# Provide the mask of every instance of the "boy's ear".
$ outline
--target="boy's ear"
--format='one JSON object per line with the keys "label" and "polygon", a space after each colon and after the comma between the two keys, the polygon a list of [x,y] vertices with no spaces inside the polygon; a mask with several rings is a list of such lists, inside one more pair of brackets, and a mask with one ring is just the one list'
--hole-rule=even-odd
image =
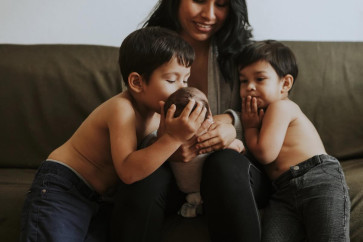
{"label": "boy's ear", "polygon": [[284,93],[288,93],[291,89],[293,85],[294,81],[294,79],[292,75],[288,74],[284,76],[282,81],[283,81],[282,85],[282,89],[281,92]]}
{"label": "boy's ear", "polygon": [[129,88],[133,91],[137,93],[144,91],[143,90],[144,84],[142,76],[136,72],[133,72],[129,74],[128,79]]}

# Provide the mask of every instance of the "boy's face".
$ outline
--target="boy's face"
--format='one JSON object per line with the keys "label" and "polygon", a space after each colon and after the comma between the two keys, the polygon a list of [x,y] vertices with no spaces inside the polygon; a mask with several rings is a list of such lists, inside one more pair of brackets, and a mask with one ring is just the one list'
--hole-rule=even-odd
{"label": "boy's face", "polygon": [[240,89],[240,95],[243,99],[248,96],[257,97],[257,104],[259,108],[265,108],[271,103],[275,101],[279,100],[283,98],[282,92],[283,82],[271,65],[266,61],[257,61],[239,71]]}
{"label": "boy's face", "polygon": [[187,81],[190,75],[190,67],[186,67],[179,64],[176,57],[173,57],[169,62],[165,63],[153,71],[149,79],[149,83],[144,85],[144,90],[143,94],[145,101],[150,108],[156,112],[160,113],[160,108],[159,101],[164,101],[174,92],[180,88],[187,86]]}

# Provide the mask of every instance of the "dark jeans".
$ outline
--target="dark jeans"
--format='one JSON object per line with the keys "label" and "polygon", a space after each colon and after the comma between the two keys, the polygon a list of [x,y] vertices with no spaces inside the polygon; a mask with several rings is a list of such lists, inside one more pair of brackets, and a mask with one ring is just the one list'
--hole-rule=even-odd
{"label": "dark jeans", "polygon": [[319,242],[333,241],[336,242],[345,242],[349,241],[349,226],[350,204],[348,189],[341,166],[338,160],[328,155],[319,155],[290,168],[291,169],[284,173],[273,183],[276,190],[264,212],[263,221],[263,241],[296,242],[300,241]]}
{"label": "dark jeans", "polygon": [[[204,166],[201,187],[201,192],[205,207],[211,239],[215,241],[259,241],[261,234],[259,216],[257,207],[266,204],[270,190],[270,183],[265,174],[248,159],[235,151],[227,149],[215,152],[207,157]],[[176,213],[184,201],[185,194],[181,193],[178,189],[171,171],[166,163],[144,180],[128,185],[122,184],[115,205],[114,217],[112,233],[115,241],[160,241],[163,222],[168,213]]]}
{"label": "dark jeans", "polygon": [[107,204],[100,201],[100,196],[83,182],[75,173],[65,166],[55,162],[49,161],[45,161],[40,166],[28,193],[26,199],[22,213],[20,241],[24,241],[33,242],[37,241],[42,242],[62,242],[99,241],[106,241],[108,234],[108,222],[110,209]]}

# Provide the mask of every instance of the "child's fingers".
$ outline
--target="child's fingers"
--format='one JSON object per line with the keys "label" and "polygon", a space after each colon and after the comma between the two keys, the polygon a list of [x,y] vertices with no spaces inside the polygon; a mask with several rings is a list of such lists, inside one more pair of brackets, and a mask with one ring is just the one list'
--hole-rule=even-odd
{"label": "child's fingers", "polygon": [[[197,102],[196,105],[197,105],[193,111],[190,115],[188,119],[191,121],[197,121],[200,115],[203,111],[204,110],[203,108],[203,104],[201,102]],[[204,114],[205,116],[205,111]]]}
{"label": "child's fingers", "polygon": [[245,109],[247,113],[251,113],[251,98],[252,100],[251,96],[248,96],[246,102],[246,109]]}
{"label": "child's fingers", "polygon": [[203,107],[202,110],[199,115],[196,121],[200,124],[202,124],[202,123],[205,119],[206,114],[207,110],[207,108]]}
{"label": "child's fingers", "polygon": [[251,108],[253,113],[259,114],[258,113],[257,100],[258,99],[254,97],[253,96],[252,101],[251,107],[252,106]]}
{"label": "child's fingers", "polygon": [[175,110],[176,112],[176,108],[175,104],[172,104],[169,108],[166,115],[166,119],[172,119],[174,116]]}
{"label": "child's fingers", "polygon": [[196,101],[194,99],[190,99],[189,103],[186,106],[183,110],[179,117],[189,117],[190,114],[193,109],[194,106]]}

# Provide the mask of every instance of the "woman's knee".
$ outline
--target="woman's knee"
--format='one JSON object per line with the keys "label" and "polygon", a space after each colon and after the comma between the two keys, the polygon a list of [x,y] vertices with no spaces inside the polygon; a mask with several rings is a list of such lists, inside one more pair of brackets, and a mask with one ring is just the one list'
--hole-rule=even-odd
{"label": "woman's knee", "polygon": [[251,164],[249,160],[243,155],[234,150],[228,149],[223,150],[217,151],[208,156],[205,162],[203,170],[203,174],[206,176],[210,176],[215,177],[216,175],[221,176],[229,176],[234,173],[249,175],[247,174]]}
{"label": "woman's knee", "polygon": [[136,182],[132,184],[125,184],[121,183],[116,196],[118,200],[124,203],[136,205],[136,207],[138,203],[140,207],[141,204],[148,203],[154,200],[158,200],[163,197],[167,193],[173,178],[172,174],[169,168],[165,167],[161,167],[148,177],[140,181]]}

